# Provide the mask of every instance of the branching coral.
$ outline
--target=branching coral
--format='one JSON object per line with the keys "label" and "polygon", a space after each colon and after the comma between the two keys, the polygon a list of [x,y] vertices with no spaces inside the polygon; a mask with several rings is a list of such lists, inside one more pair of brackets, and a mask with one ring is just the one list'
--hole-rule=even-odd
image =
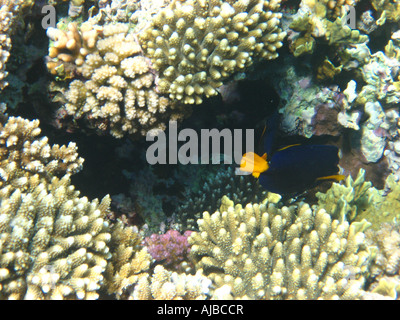
{"label": "branching coral", "polygon": [[137,300],[203,300],[209,297],[211,282],[208,278],[203,275],[201,271],[198,271],[195,275],[179,274],[175,272],[166,271],[161,265],[157,265],[154,269],[154,273],[151,277],[148,275],[140,279],[138,284],[135,288],[130,298]]}
{"label": "branching coral", "polygon": [[[116,23],[118,24],[107,24],[101,28],[101,36],[95,41],[96,32],[92,33],[93,28],[88,28],[90,34],[86,47],[81,48],[75,62],[78,66],[82,62],[81,66],[77,70],[82,77],[71,82],[68,89],[55,99],[64,102],[63,107],[67,114],[75,119],[84,118],[90,127],[95,128],[99,133],[109,132],[114,136],[119,138],[126,134],[135,135],[146,135],[149,130],[158,128],[164,129],[166,120],[177,120],[183,117],[183,109],[175,104],[170,102],[168,98],[158,94],[156,87],[156,76],[149,59],[142,55],[141,48],[136,40],[136,36],[129,28],[129,24]],[[92,53],[83,56],[82,51],[87,52],[87,47],[92,49]],[[85,32],[81,29],[80,39],[85,39]],[[89,44],[89,40],[95,42],[94,48]]]}
{"label": "branching coral", "polygon": [[154,18],[150,27],[140,34],[140,41],[147,56],[151,58],[155,68],[159,73],[160,79],[158,84],[161,92],[169,95],[171,99],[182,101],[187,104],[200,104],[204,96],[209,97],[217,94],[216,89],[222,85],[226,80],[236,72],[243,71],[258,59],[274,59],[278,55],[276,50],[282,46],[282,41],[285,35],[278,26],[282,13],[276,13],[280,5],[280,0],[224,1],[196,1],[188,0],[183,2],[173,1],[169,7],[160,11]]}
{"label": "branching coral", "polygon": [[3,114],[0,129],[1,164],[0,215],[0,263],[1,269],[0,298],[17,299],[71,298],[86,299],[96,298],[102,279],[102,273],[106,265],[108,250],[106,245],[110,237],[104,219],[108,212],[110,197],[105,197],[100,204],[96,199],[90,203],[86,197],[79,198],[79,193],[70,185],[69,174],[60,179],[51,176],[56,173],[74,173],[80,169],[83,161],[76,153],[76,146],[72,144],[68,147],[56,145],[49,147],[46,137],[39,139],[38,121],[30,121],[20,118],[8,117]]}
{"label": "branching coral", "polygon": [[364,234],[357,231],[355,225],[331,219],[330,215],[323,209],[313,211],[307,204],[301,203],[296,206],[278,208],[271,204],[249,204],[244,208],[240,205],[233,206],[226,197],[220,211],[211,215],[207,212],[203,213],[203,218],[198,221],[200,232],[194,232],[188,240],[192,245],[191,254],[197,262],[196,267],[203,270],[213,281],[217,288],[228,288],[234,298],[293,299],[356,299],[361,297],[363,293],[361,289],[368,266],[369,255],[364,245]]}
{"label": "branching coral", "polygon": [[78,156],[76,144],[71,142],[68,146],[60,146],[56,144],[51,147],[48,143],[48,137],[39,138],[40,133],[39,120],[30,121],[19,117],[9,117],[6,122],[0,123],[0,188],[9,185],[24,189],[26,184],[31,176],[38,174],[42,177],[46,177],[51,174],[72,174],[80,171],[84,160]]}
{"label": "branching coral", "polygon": [[78,29],[77,23],[70,23],[65,26],[66,30],[62,28],[57,28],[49,27],[46,32],[48,37],[52,40],[50,44],[48,59],[46,65],[51,74],[56,75],[61,78],[72,78],[77,73],[82,74],[82,66],[87,55],[95,50],[95,47],[98,36],[102,31],[102,27],[96,26],[88,22],[84,22]]}
{"label": "branching coral", "polygon": [[109,245],[112,256],[107,266],[105,273],[105,282],[104,287],[109,295],[115,295],[119,299],[127,299],[133,287],[139,282],[141,278],[147,275],[145,272],[149,269],[151,261],[151,257],[146,248],[141,248],[140,244],[142,240],[136,227],[124,227],[121,222],[117,222],[112,228],[112,236]]}
{"label": "branching coral", "polygon": [[[102,288],[118,295],[122,285],[120,279],[126,277],[125,281],[132,281],[131,273],[141,271],[149,266],[151,258],[145,249],[140,250],[140,239],[134,228],[126,228],[118,221],[112,226],[106,221],[111,200],[107,195],[100,203],[97,199],[90,201],[85,197],[79,197],[80,193],[70,183],[70,175],[80,169],[83,161],[77,154],[75,145],[65,146],[48,146],[46,137],[39,138],[38,121],[30,121],[1,114],[0,123],[0,281],[0,299],[95,299],[99,297],[99,291],[105,283],[109,287]],[[61,174],[62,178],[55,177],[54,174]]]}

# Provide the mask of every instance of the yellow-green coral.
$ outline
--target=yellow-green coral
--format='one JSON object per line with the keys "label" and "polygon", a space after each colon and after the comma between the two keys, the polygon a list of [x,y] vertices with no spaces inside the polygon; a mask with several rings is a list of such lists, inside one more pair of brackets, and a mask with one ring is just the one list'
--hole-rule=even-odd
{"label": "yellow-green coral", "polygon": [[138,36],[147,56],[151,58],[155,68],[159,73],[160,79],[158,84],[161,92],[169,95],[171,99],[182,101],[188,104],[201,103],[204,96],[209,97],[217,94],[216,89],[222,85],[228,78],[237,72],[243,71],[258,59],[275,59],[278,55],[276,50],[281,47],[285,34],[278,26],[282,14],[276,12],[279,8],[280,0],[222,1],[196,1],[188,0],[183,2],[173,1],[170,6],[162,10],[153,18],[152,25]]}
{"label": "yellow-green coral", "polygon": [[330,60],[326,58],[318,67],[317,69],[317,73],[316,78],[321,81],[325,80],[329,80],[333,79],[336,75],[340,73],[342,69],[342,66],[337,67],[333,65],[331,61]]}
{"label": "yellow-green coral", "polygon": [[361,288],[364,282],[364,276],[367,271],[369,254],[364,246],[364,234],[357,231],[355,226],[348,223],[332,219],[324,209],[312,210],[307,204],[301,203],[296,206],[278,208],[271,204],[249,204],[244,208],[240,205],[230,206],[229,199],[224,199],[226,211],[210,214],[206,211],[198,222],[200,231],[192,233],[188,241],[192,245],[191,256],[196,260],[196,269],[203,269],[205,274],[211,278],[218,289],[227,289],[234,298],[291,299],[357,299],[363,295]]}
{"label": "yellow-green coral", "polygon": [[337,45],[344,44],[354,44],[366,42],[369,36],[360,34],[359,30],[354,30],[347,26],[344,21],[347,18],[344,16],[340,18],[338,17],[333,23],[327,20],[325,21],[326,25],[326,30],[325,37],[329,42],[332,46],[333,44]]}
{"label": "yellow-green coral", "polygon": [[361,228],[371,227],[375,229],[379,229],[382,222],[392,222],[400,217],[399,213],[400,203],[399,198],[400,186],[395,181],[393,175],[389,175],[387,179],[388,191],[386,195],[383,190],[379,190],[373,187],[371,182],[365,180],[365,170],[361,169],[354,181],[350,175],[346,179],[345,184],[333,183],[330,189],[325,193],[318,192],[316,195],[318,199],[318,206],[324,209],[331,214],[333,218],[342,221],[357,222]]}
{"label": "yellow-green coral", "polygon": [[291,30],[300,33],[288,36],[293,39],[289,44],[290,49],[296,57],[301,55],[313,53],[316,46],[316,39],[323,37],[330,45],[336,47],[341,45],[356,44],[368,41],[368,36],[360,34],[358,30],[351,29],[346,23],[346,7],[354,5],[357,1],[348,0],[346,1],[341,0],[337,1],[331,0],[303,0],[300,5],[301,9],[289,26]]}
{"label": "yellow-green coral", "polygon": [[395,22],[399,21],[400,17],[400,4],[398,1],[384,0],[371,0],[371,3],[373,7],[380,15],[379,19],[377,20],[377,24],[382,25],[388,20],[390,22]]}

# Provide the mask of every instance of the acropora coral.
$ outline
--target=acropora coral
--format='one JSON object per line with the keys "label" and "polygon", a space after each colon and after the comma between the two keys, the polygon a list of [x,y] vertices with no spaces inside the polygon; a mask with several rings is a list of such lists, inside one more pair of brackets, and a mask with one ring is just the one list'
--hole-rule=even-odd
{"label": "acropora coral", "polygon": [[[74,145],[69,147],[49,146],[46,137],[39,139],[38,121],[30,121],[20,118],[8,117],[4,115],[0,127],[1,145],[0,234],[0,256],[1,264],[0,297],[8,299],[93,299],[98,297],[98,291],[103,278],[102,274],[107,264],[109,250],[106,244],[111,238],[107,224],[104,220],[111,200],[108,196],[104,197],[100,204],[98,200],[89,201],[86,197],[79,197],[79,193],[70,183],[70,174],[79,169],[83,159],[78,157]],[[52,174],[59,172],[64,174],[61,180]],[[68,154],[72,160],[63,162],[68,159]],[[59,156],[64,154],[65,159]]]}
{"label": "acropora coral", "polygon": [[357,230],[356,225],[332,219],[324,209],[314,211],[305,203],[280,208],[267,202],[260,204],[248,204],[244,207],[236,205],[225,196],[220,211],[210,214],[206,211],[198,222],[200,231],[192,233],[188,242],[192,244],[191,255],[196,260],[196,267],[213,280],[216,290],[223,290],[226,298],[275,299],[356,299],[363,297],[362,289],[368,269],[369,253],[364,243],[365,235]]}
{"label": "acropora coral", "polygon": [[105,270],[104,288],[110,296],[115,295],[117,299],[127,299],[130,295],[133,287],[138,284],[142,277],[147,277],[146,272],[149,270],[152,259],[146,248],[141,247],[142,238],[136,227],[126,227],[122,222],[118,221],[112,227],[112,236],[109,243],[110,252],[111,256]]}
{"label": "acropora coral", "polygon": [[[400,2],[389,0],[310,0],[292,1],[270,0],[54,0],[44,1],[0,0],[0,222],[0,299],[132,299],[136,300],[259,299],[399,299],[400,289],[400,110],[400,31],[396,30],[400,15]],[[282,141],[309,138],[340,145],[342,160],[355,152],[366,169],[340,183],[333,183],[325,193],[320,189],[293,198],[266,192],[251,176],[236,176],[233,167],[225,167],[163,170],[159,167],[144,167],[142,159],[131,159],[144,152],[143,143],[134,140],[135,156],[127,155],[112,168],[126,183],[112,199],[107,195],[91,200],[80,192],[71,176],[83,170],[84,160],[78,153],[77,142],[51,144],[52,137],[69,142],[69,136],[46,126],[43,131],[50,137],[43,136],[39,120],[49,122],[69,133],[77,128],[84,130],[78,134],[109,134],[116,138],[142,139],[153,129],[165,130],[167,121],[188,119],[194,105],[222,110],[215,119],[206,111],[185,123],[196,126],[206,117],[207,124],[237,126],[233,119],[247,118],[248,97],[236,100],[245,105],[238,111],[231,102],[239,95],[238,80],[260,80],[267,89],[276,90],[277,98],[252,92],[261,110],[251,125],[257,129],[276,108],[281,117],[278,136]],[[57,25],[46,29],[40,25],[42,7],[49,4],[57,8]],[[382,170],[384,189],[380,190],[367,177],[379,175]],[[356,8],[356,27],[348,23],[348,11]],[[38,94],[31,103],[32,91]],[[118,157],[127,150],[121,147]]]}
{"label": "acropora coral", "polygon": [[217,94],[216,89],[222,85],[228,78],[238,72],[244,71],[257,60],[264,59],[275,59],[279,54],[275,51],[282,46],[282,41],[286,35],[278,26],[282,14],[278,12],[281,0],[224,1],[196,1],[188,0],[183,2],[173,1],[170,6],[162,10],[155,15],[149,28],[139,35],[139,39],[146,55],[150,57],[160,77],[158,84],[160,92],[168,94],[171,99],[178,100],[188,104],[199,104],[203,101],[203,97],[209,97]]}
{"label": "acropora coral", "polygon": [[134,289],[129,299],[138,300],[203,300],[210,297],[211,280],[204,276],[200,270],[195,275],[173,272],[167,270],[161,265],[157,265],[154,269],[154,273],[150,276],[148,274],[140,279],[138,284]]}
{"label": "acropora coral", "polygon": [[[49,145],[46,137],[39,138],[40,132],[37,121],[31,121],[21,118],[9,117],[2,112],[0,126],[1,174],[0,199],[0,299],[97,299],[104,283],[108,284],[112,294],[120,295],[125,286],[133,282],[133,276],[149,267],[151,258],[147,251],[139,246],[141,239],[133,227],[124,227],[120,221],[112,225],[106,220],[111,200],[107,194],[100,203],[97,199],[90,201],[85,197],[80,197],[80,193],[70,182],[70,175],[79,170],[83,161],[77,154],[75,145],[65,146]],[[63,175],[59,179],[56,174]]]}

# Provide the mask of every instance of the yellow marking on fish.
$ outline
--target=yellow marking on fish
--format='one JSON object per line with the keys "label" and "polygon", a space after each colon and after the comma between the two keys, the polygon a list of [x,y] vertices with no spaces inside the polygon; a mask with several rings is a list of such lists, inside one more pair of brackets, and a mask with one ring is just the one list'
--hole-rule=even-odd
{"label": "yellow marking on fish", "polygon": [[340,181],[345,179],[345,176],[343,175],[337,174],[339,175],[334,175],[322,177],[317,178],[316,180],[333,180]]}
{"label": "yellow marking on fish", "polygon": [[269,166],[267,160],[266,162],[267,156],[266,152],[262,157],[252,152],[249,152],[244,154],[241,160],[240,169],[241,170],[245,172],[251,172],[254,177],[258,178],[262,172],[268,170]]}
{"label": "yellow marking on fish", "polygon": [[292,144],[294,145],[290,145],[282,148],[277,151],[281,151],[291,147],[298,146],[301,144]]}

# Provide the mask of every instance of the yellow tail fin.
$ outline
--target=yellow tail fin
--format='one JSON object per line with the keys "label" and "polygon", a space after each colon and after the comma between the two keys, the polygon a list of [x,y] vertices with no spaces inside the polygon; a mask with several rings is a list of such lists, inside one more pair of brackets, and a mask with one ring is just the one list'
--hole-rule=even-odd
{"label": "yellow tail fin", "polygon": [[318,182],[320,180],[333,180],[340,181],[345,179],[345,176],[343,175],[337,174],[339,175],[334,175],[322,177],[317,178]]}

